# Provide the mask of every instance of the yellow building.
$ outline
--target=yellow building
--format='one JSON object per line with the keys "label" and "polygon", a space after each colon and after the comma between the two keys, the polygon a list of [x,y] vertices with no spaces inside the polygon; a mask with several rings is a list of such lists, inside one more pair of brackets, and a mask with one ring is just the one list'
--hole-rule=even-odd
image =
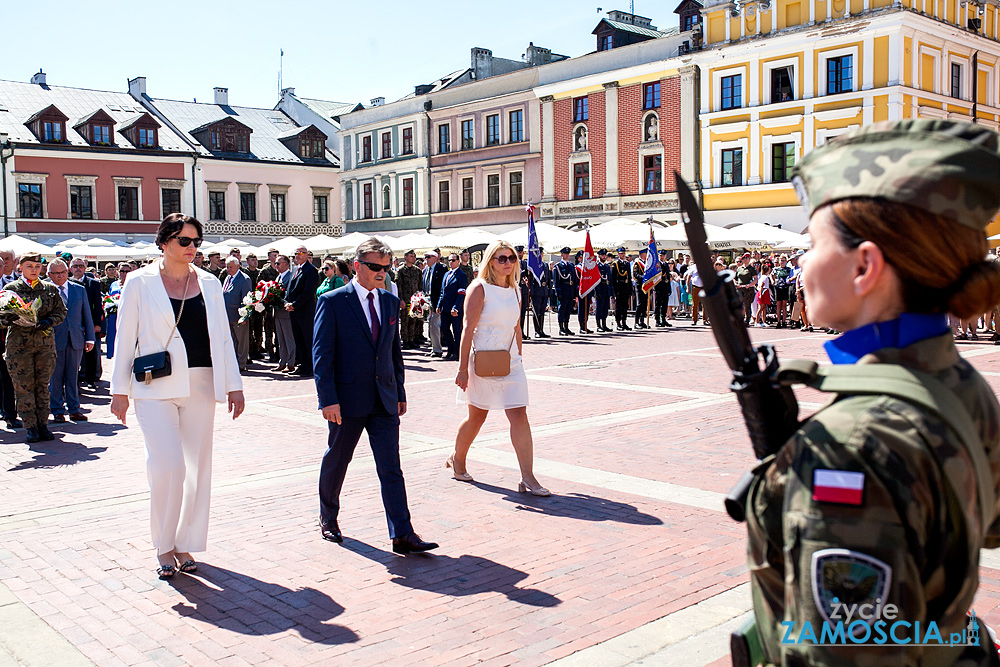
{"label": "yellow building", "polygon": [[704,48],[694,56],[700,68],[700,175],[707,221],[725,226],[744,221],[770,222],[798,232],[807,220],[787,179],[792,164],[814,147],[853,128],[881,120],[908,118],[943,118],[973,120],[997,130],[1000,113],[998,82],[1000,55],[1000,14],[996,5],[960,0],[786,0],[733,2],[708,0],[703,9]]}

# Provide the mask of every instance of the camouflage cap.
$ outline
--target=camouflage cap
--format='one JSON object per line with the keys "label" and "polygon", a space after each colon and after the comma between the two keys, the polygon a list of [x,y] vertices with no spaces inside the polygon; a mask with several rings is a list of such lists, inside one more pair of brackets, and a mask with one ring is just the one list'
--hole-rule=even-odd
{"label": "camouflage cap", "polygon": [[950,219],[973,229],[984,229],[1000,208],[1000,135],[980,125],[946,120],[903,120],[874,123],[834,139],[807,154],[793,169],[792,180],[799,198],[810,216],[821,206],[847,198],[880,198],[913,206]]}

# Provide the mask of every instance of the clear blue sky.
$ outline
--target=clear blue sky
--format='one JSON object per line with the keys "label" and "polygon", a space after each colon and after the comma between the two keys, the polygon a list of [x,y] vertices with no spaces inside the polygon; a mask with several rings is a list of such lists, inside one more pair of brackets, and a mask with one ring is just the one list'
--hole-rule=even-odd
{"label": "clear blue sky", "polygon": [[[231,105],[274,107],[278,96],[279,49],[285,48],[283,86],[296,88],[298,96],[367,104],[370,97],[383,96],[390,102],[412,91],[413,87],[469,65],[471,47],[486,47],[499,57],[519,59],[529,42],[574,57],[595,50],[596,39],[590,33],[609,9],[630,10],[628,1],[607,5],[605,0],[511,0],[485,9],[468,0],[432,0],[423,3],[403,0],[320,1],[316,0],[215,0],[124,3],[50,1],[42,11],[36,2],[4,2],[4,30],[0,40],[0,79],[26,81],[42,67],[51,85],[126,91],[128,78],[146,75],[149,95],[162,98],[211,101],[213,86],[228,87]],[[676,25],[675,1],[636,0],[634,11],[662,29]]]}

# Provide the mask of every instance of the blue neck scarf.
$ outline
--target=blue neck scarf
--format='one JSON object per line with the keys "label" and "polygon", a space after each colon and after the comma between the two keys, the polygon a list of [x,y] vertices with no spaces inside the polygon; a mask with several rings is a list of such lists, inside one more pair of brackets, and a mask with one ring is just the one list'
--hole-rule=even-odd
{"label": "blue neck scarf", "polygon": [[833,364],[854,364],[862,357],[883,348],[904,348],[923,340],[941,335],[949,330],[947,315],[940,314],[922,314],[904,313],[894,320],[869,324],[847,332],[823,345]]}

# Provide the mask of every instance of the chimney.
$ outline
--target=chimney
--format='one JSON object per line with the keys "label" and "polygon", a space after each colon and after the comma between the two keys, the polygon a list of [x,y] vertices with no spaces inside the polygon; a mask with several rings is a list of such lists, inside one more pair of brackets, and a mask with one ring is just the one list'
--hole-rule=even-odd
{"label": "chimney", "polygon": [[35,84],[43,86],[47,85],[46,80],[46,74],[40,68],[39,72],[33,75],[30,80],[30,84]]}
{"label": "chimney", "polygon": [[229,105],[228,92],[228,88],[218,87],[214,87],[214,102],[216,105],[227,106]]}
{"label": "chimney", "polygon": [[284,97],[287,95],[294,96],[295,94],[295,88],[293,87],[286,87],[288,88],[283,88],[281,91],[281,96]]}
{"label": "chimney", "polygon": [[144,97],[146,94],[146,77],[137,77],[128,81],[129,92],[133,97],[138,99]]}
{"label": "chimney", "polygon": [[386,98],[382,97],[371,98],[370,103],[371,107],[376,107],[385,105],[385,99]]}

